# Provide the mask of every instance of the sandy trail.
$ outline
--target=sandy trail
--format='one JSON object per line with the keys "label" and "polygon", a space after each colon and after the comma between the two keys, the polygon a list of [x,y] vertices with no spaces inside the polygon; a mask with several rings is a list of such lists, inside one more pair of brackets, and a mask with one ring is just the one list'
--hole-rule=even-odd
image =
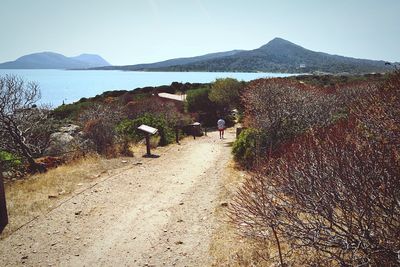
{"label": "sandy trail", "polygon": [[217,131],[200,138],[183,140],[182,145],[171,145],[157,158],[142,160],[143,164],[137,165],[116,175],[107,177],[90,189],[74,197],[59,207],[34,221],[0,242],[1,266],[111,266],[209,266],[213,258],[208,253],[212,235],[218,223],[214,215],[215,208],[218,204],[218,196],[221,185],[221,177],[231,157],[230,145],[234,137],[233,129],[226,132],[225,139],[220,141]]}

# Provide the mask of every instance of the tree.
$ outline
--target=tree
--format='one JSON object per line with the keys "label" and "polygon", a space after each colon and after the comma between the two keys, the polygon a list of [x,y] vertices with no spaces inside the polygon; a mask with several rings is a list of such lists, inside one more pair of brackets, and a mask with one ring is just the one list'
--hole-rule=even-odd
{"label": "tree", "polygon": [[192,112],[205,112],[215,109],[215,103],[211,102],[209,98],[210,88],[206,87],[202,88],[194,89],[187,91],[186,101],[186,105],[187,111]]}
{"label": "tree", "polygon": [[35,103],[40,99],[40,93],[39,84],[32,82],[26,82],[22,79],[16,76],[10,75],[4,77],[0,77],[0,150],[6,151],[20,156],[26,160],[29,166],[29,170],[33,172],[42,172],[46,169],[34,161],[34,157],[40,156],[48,143],[49,139],[51,126],[48,122],[48,110],[44,108],[38,108]]}
{"label": "tree", "polygon": [[221,107],[223,111],[227,112],[228,111],[235,108],[240,108],[240,92],[243,87],[243,84],[235,79],[231,78],[226,78],[224,79],[218,79],[212,84],[210,93],[209,94],[209,99]]}

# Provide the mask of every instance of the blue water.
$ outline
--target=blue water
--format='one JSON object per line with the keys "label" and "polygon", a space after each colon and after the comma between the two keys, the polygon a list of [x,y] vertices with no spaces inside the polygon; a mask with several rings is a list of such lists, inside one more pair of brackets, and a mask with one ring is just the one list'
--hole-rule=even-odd
{"label": "blue water", "polygon": [[231,77],[239,80],[248,81],[259,78],[270,77],[285,77],[293,74],[267,73],[234,73],[202,72],[135,72],[113,71],[105,71],[95,70],[91,71],[47,70],[14,70],[0,69],[0,76],[11,74],[17,75],[28,81],[34,81],[38,83],[40,87],[42,96],[39,103],[48,104],[55,107],[63,103],[71,103],[76,101],[83,97],[92,97],[105,91],[118,90],[131,90],[140,87],[152,86],[169,85],[173,82],[207,83],[213,81],[217,78]]}

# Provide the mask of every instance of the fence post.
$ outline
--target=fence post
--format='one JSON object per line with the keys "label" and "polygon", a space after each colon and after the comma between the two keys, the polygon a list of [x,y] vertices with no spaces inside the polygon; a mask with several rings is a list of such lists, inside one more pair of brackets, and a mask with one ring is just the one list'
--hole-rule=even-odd
{"label": "fence post", "polygon": [[2,232],[5,227],[8,223],[8,219],[5,194],[4,188],[2,170],[2,166],[0,162],[0,233]]}

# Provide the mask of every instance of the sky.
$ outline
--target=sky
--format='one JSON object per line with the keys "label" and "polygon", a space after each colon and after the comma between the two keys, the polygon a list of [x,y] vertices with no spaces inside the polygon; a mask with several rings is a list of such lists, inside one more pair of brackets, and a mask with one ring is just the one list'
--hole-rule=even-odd
{"label": "sky", "polygon": [[78,0],[0,0],[0,62],[10,61],[27,54],[45,51],[57,52],[69,56],[76,56],[83,53],[99,54],[113,65],[123,65],[154,62],[172,58],[196,56],[208,53],[240,49],[250,50],[260,47],[276,37],[281,37],[311,50],[359,58],[375,59],[400,62],[400,0],[277,0]]}

